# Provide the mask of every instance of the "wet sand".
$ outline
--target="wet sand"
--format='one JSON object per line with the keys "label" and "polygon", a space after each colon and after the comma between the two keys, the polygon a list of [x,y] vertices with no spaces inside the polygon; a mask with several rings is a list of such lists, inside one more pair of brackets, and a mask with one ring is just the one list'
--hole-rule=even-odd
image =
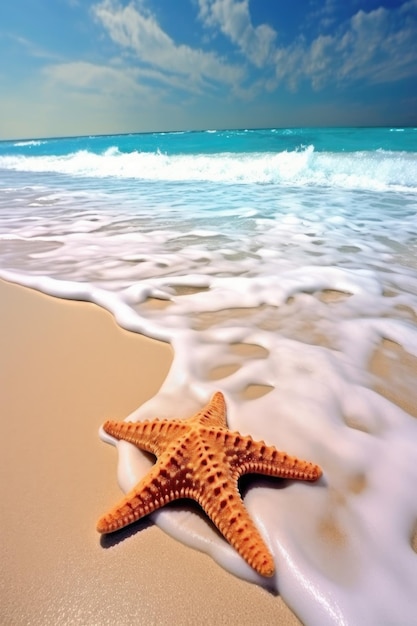
{"label": "wet sand", "polygon": [[116,450],[98,440],[98,428],[106,418],[122,419],[157,392],[170,366],[172,354],[169,346],[120,329],[109,314],[93,304],[59,300],[28,289],[0,281],[0,339],[1,499],[1,556],[0,624],[40,624],[124,625],[133,624],[300,624],[279,597],[232,576],[206,556],[179,543],[145,520],[137,525],[134,532],[103,541],[95,530],[97,518],[121,497],[116,478]]}

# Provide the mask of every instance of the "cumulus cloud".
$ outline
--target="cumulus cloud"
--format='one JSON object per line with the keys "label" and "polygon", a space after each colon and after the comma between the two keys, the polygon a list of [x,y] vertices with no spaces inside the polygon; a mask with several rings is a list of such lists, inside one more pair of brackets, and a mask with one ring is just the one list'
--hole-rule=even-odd
{"label": "cumulus cloud", "polygon": [[294,41],[290,46],[277,48],[275,52],[275,68],[277,80],[286,82],[294,90],[302,80],[310,81],[314,89],[319,89],[332,81],[344,83],[362,79],[371,84],[391,83],[414,75],[417,64],[417,49],[415,42],[417,27],[417,0],[410,0],[397,9],[388,9],[381,7],[369,12],[360,10],[332,34],[320,35],[308,43],[301,37]]}
{"label": "cumulus cloud", "polygon": [[278,46],[277,32],[267,24],[254,26],[251,18],[249,0],[198,0],[199,17],[206,27],[219,31],[234,44],[251,64],[263,71],[264,82],[257,82],[270,90],[276,88],[280,82],[284,82],[294,92],[303,80],[309,82],[316,91],[331,83],[337,82],[344,84],[357,80],[365,80],[371,84],[392,82],[415,75],[417,63],[417,49],[415,42],[417,27],[417,0],[409,0],[400,6],[391,9],[380,7],[368,12],[360,10],[335,29],[336,16],[339,6],[337,0],[327,0],[305,17],[310,29],[314,23],[318,34],[311,39],[301,35],[288,46]]}
{"label": "cumulus cloud", "polygon": [[[343,87],[355,81],[364,81],[368,84],[388,84],[414,75],[417,64],[417,48],[414,43],[417,30],[417,0],[410,0],[393,9],[380,7],[372,11],[359,10],[336,29],[328,25],[327,18],[333,16],[337,8],[334,0],[327,0],[316,17],[317,36],[307,39],[302,34],[287,46],[279,46],[276,31],[266,24],[254,26],[251,18],[249,0],[197,0],[200,20],[208,27],[227,37],[246,60],[246,69],[221,57],[216,53],[176,42],[160,25],[144,0],[131,0],[129,4],[122,4],[120,0],[101,0],[91,8],[95,18],[121,54],[117,63],[99,64],[84,61],[62,62],[56,59],[42,70],[50,85],[61,85],[85,94],[101,94],[116,102],[123,93],[123,98],[140,97],[141,101],[150,103],[158,98],[169,102],[170,94],[180,91],[201,95],[213,93],[226,87],[240,101],[254,99],[261,91],[274,92],[281,83],[296,92],[301,83],[309,83],[317,91],[337,82]],[[20,44],[28,47],[26,40],[19,40]]]}
{"label": "cumulus cloud", "polygon": [[261,67],[270,60],[277,34],[273,28],[266,24],[262,24],[254,27],[251,20],[248,0],[198,0],[200,18],[207,27],[216,27],[236,45],[248,60],[256,66]]}
{"label": "cumulus cloud", "polygon": [[221,83],[231,85],[237,84],[243,76],[243,70],[239,67],[225,61],[213,52],[208,52],[182,44],[177,44],[160,26],[155,17],[140,4],[132,2],[126,6],[122,6],[118,0],[101,0],[103,1],[93,6],[93,12],[97,20],[105,29],[113,42],[132,55],[137,62],[166,74],[172,74],[188,79],[191,91],[198,85],[204,84],[206,88],[211,85]]}

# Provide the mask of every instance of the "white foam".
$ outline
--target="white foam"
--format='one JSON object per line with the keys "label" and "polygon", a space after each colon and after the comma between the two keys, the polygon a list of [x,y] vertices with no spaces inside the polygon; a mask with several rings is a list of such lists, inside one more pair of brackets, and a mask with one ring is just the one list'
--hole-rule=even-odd
{"label": "white foam", "polygon": [[140,152],[122,153],[115,147],[108,148],[103,154],[97,154],[84,150],[62,156],[32,156],[12,155],[0,157],[0,168],[24,172],[52,172],[84,177],[102,178],[111,177],[139,180],[180,181],[202,181],[246,184],[250,183],[329,186],[350,189],[377,190],[393,189],[398,190],[417,189],[417,164],[412,154],[405,152],[393,152],[389,151],[338,153],[315,152],[313,145],[290,152],[268,153],[229,153],[202,155],[168,155],[157,152],[152,153]]}
{"label": "white foam", "polygon": [[15,147],[34,146],[39,146],[46,143],[46,141],[36,140],[27,140],[25,141],[20,141],[13,144]]}

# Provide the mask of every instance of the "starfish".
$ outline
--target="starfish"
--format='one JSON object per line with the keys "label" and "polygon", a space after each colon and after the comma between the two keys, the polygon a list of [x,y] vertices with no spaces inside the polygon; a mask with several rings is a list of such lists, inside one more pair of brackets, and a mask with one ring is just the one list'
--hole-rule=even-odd
{"label": "starfish", "polygon": [[312,463],[300,460],[252,438],[229,430],[226,423],[226,408],[223,394],[217,391],[208,404],[191,418],[184,420],[157,419],[143,422],[124,422],[108,421],[103,425],[104,431],[117,439],[123,439],[155,455],[158,461],[137,485],[108,513],[98,521],[97,530],[101,533],[113,532],[151,513],[172,501],[184,498],[191,498],[199,504],[225,538],[252,568],[263,576],[272,576],[275,570],[273,557],[248,513],[238,490],[238,478],[244,474],[255,473],[291,479],[314,481],[321,476],[321,469]]}

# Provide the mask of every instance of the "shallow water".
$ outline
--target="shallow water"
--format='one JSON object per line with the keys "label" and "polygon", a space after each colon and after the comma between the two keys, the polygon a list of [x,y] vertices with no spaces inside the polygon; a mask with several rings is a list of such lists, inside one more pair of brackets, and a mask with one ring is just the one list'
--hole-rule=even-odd
{"label": "shallow water", "polygon": [[[315,485],[258,479],[250,482],[244,500],[275,557],[277,572],[271,584],[306,624],[411,623],[417,609],[417,499],[413,496],[417,482],[417,396],[413,385],[417,362],[417,157],[410,147],[416,131],[342,129],[338,131],[300,129],[298,135],[281,133],[278,144],[272,144],[276,131],[263,131],[245,141],[246,133],[192,133],[164,135],[0,143],[0,240],[1,276],[62,297],[91,300],[113,312],[120,325],[171,342],[176,353],[172,369],[159,394],[130,417],[141,419],[157,416],[187,417],[199,409],[218,388],[226,394],[229,426],[322,466],[325,476]],[[180,507],[153,515],[155,522],[184,542],[210,553],[225,569],[259,584],[265,584],[196,512]],[[122,441],[119,445],[119,480],[124,490],[130,489],[149,466],[143,454]]]}

